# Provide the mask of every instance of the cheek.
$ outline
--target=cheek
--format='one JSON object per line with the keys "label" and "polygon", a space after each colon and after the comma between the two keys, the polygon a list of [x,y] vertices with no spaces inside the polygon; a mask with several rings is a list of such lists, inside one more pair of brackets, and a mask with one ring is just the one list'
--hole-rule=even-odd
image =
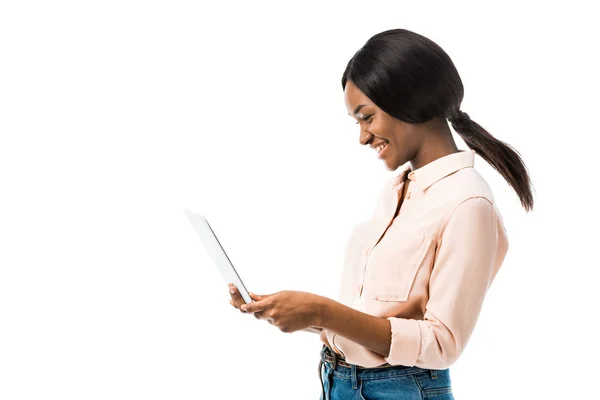
{"label": "cheek", "polygon": [[386,134],[385,138],[389,141],[393,151],[395,157],[404,158],[407,152],[413,146],[412,142],[414,138],[404,129],[400,126],[391,124],[386,128]]}
{"label": "cheek", "polygon": [[375,121],[371,123],[369,127],[369,131],[373,134],[379,137],[384,138],[389,141],[392,136],[393,132],[390,128],[390,126],[383,121]]}

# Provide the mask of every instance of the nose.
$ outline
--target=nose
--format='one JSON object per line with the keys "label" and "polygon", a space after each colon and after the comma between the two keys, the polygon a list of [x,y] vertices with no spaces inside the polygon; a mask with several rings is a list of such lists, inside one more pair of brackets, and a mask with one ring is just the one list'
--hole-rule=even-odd
{"label": "nose", "polygon": [[359,136],[359,142],[363,145],[368,145],[371,140],[372,140],[373,136],[373,135],[369,133],[366,129],[361,128]]}

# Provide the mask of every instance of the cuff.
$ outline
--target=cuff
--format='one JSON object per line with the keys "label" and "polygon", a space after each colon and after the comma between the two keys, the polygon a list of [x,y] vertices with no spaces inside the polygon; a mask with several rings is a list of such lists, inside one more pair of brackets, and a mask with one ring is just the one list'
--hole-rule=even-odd
{"label": "cuff", "polygon": [[326,337],[330,347],[331,347],[331,349],[338,353],[341,353],[337,347],[336,347],[334,342],[334,338],[336,334],[328,330],[326,330]]}
{"label": "cuff", "polygon": [[421,343],[421,333],[420,328],[416,320],[393,317],[387,317],[391,324],[391,342],[389,355],[383,358],[391,365],[396,365],[415,366],[420,351]]}

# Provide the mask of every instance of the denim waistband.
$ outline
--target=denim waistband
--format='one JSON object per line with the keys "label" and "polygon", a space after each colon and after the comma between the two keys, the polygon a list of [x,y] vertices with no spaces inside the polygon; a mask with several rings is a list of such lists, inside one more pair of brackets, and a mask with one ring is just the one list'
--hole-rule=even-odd
{"label": "denim waistband", "polygon": [[[393,365],[385,365],[368,368],[349,363],[342,357],[324,344],[321,350],[321,358],[319,364],[319,377],[322,389],[322,394],[321,399],[326,400],[330,399],[330,392],[334,378],[343,380],[350,383],[352,390],[362,391],[363,381],[373,380],[373,382],[384,382],[383,380],[387,378],[394,378],[415,376],[410,378],[409,382],[415,382],[419,381],[419,384],[415,384],[418,389],[431,394],[440,393],[450,391],[445,386],[450,386],[449,370],[441,370],[425,369],[415,366]],[[347,366],[339,364],[343,360]],[[445,387],[441,389],[437,388],[441,385]],[[326,378],[327,385],[323,384]]]}
{"label": "denim waistband", "polygon": [[[388,377],[392,377],[415,374],[427,371],[435,374],[435,370],[429,370],[414,366],[394,365],[387,364],[375,367],[365,367],[349,363],[342,357],[324,344],[321,350],[321,361],[319,365],[319,371],[320,375],[322,364],[327,363],[332,367],[331,370],[335,372],[336,376],[343,378],[354,379],[358,378],[367,380],[370,379],[379,379]],[[346,365],[341,365],[338,360],[343,360]]]}

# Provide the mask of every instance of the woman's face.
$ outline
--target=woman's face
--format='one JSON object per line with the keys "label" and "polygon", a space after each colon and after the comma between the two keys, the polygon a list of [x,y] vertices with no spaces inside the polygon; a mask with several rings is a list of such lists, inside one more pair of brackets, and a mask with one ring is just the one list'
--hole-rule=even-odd
{"label": "woman's face", "polygon": [[361,144],[377,148],[384,144],[383,151],[375,150],[375,155],[384,160],[387,168],[392,172],[416,156],[420,145],[419,136],[415,133],[414,125],[403,122],[392,117],[379,108],[350,81],[348,81],[344,91],[344,98],[349,115],[357,119],[360,129],[359,140]]}

